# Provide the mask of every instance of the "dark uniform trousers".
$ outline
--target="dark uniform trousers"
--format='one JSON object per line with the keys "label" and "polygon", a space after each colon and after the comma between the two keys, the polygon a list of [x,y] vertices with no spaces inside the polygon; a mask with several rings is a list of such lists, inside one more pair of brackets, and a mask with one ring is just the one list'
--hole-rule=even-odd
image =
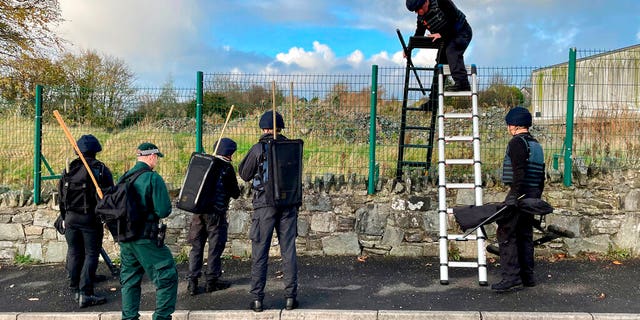
{"label": "dark uniform trousers", "polygon": [[104,232],[101,225],[99,228],[67,226],[65,236],[68,246],[66,267],[69,275],[70,281],[69,286],[74,289],[79,289],[80,293],[87,295],[94,295],[94,281],[98,264],[98,260]]}
{"label": "dark uniform trousers", "polygon": [[297,236],[297,225],[298,207],[291,207],[283,209],[277,209],[273,207],[256,208],[253,214],[250,235],[252,242],[252,255],[251,288],[250,292],[255,299],[262,300],[264,297],[264,292],[266,281],[269,250],[271,243],[273,231],[275,229],[279,241],[280,249],[283,265],[285,292],[285,298],[296,298],[298,285],[297,276],[298,271],[295,241]]}
{"label": "dark uniform trousers", "polygon": [[448,64],[451,72],[451,75],[457,85],[465,85],[469,83],[463,55],[467,48],[472,38],[472,30],[469,24],[465,21],[460,30],[457,31],[455,37],[448,39],[444,42],[444,54],[441,52],[437,63],[444,64]]}
{"label": "dark uniform trousers", "polygon": [[533,279],[534,267],[533,225],[533,215],[518,210],[514,208],[512,212],[497,220],[498,227],[496,233],[499,242],[501,270],[503,279],[509,281],[522,279]]}
{"label": "dark uniform trousers", "polygon": [[210,281],[218,279],[222,275],[221,261],[221,257],[226,245],[228,234],[228,223],[226,219],[223,215],[213,214],[195,214],[193,215],[189,234],[189,240],[192,247],[189,256],[189,270],[188,279],[196,279],[200,277],[202,273],[204,248],[207,241],[209,242],[207,267],[205,271],[205,280]]}
{"label": "dark uniform trousers", "polygon": [[156,287],[156,307],[152,319],[157,320],[171,319],[176,306],[178,283],[178,274],[172,254],[167,246],[157,247],[156,242],[149,239],[141,239],[134,241],[120,243],[121,255],[121,268],[120,279],[122,295],[122,320],[139,319],[139,308],[141,296],[141,284],[145,271]]}

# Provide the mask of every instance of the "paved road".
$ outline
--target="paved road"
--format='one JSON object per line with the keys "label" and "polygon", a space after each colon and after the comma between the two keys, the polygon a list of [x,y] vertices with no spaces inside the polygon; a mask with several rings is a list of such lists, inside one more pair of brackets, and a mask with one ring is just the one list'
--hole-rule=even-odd
{"label": "paved road", "polygon": [[[485,286],[479,286],[476,269],[465,268],[449,268],[450,285],[440,285],[437,258],[410,258],[370,257],[362,263],[354,257],[300,257],[299,297],[301,309],[362,310],[397,310],[470,311],[622,313],[640,314],[640,260],[623,261],[620,265],[607,261],[563,260],[554,262],[538,261],[536,267],[538,286],[511,293],[497,294]],[[119,311],[121,306],[118,280],[114,278],[98,283],[96,292],[108,298],[107,304],[79,310],[67,289],[63,265],[23,266],[4,266],[0,267],[0,312],[34,312]],[[177,310],[247,310],[250,298],[248,294],[249,286],[250,262],[241,260],[225,260],[223,264],[225,271],[224,278],[234,283],[228,290],[191,296],[186,291],[186,264],[179,265],[180,281]],[[267,309],[281,309],[284,305],[280,275],[280,261],[271,258],[265,303]],[[154,310],[154,288],[150,282],[144,281],[142,310]],[[489,283],[499,281],[499,270],[495,263],[489,266]],[[99,274],[108,275],[106,267],[101,263]]]}

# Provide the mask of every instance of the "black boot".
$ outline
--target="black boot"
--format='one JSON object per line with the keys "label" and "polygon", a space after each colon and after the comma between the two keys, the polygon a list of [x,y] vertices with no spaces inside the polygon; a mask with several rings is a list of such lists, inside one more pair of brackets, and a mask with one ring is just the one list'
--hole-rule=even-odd
{"label": "black boot", "polygon": [[506,280],[502,279],[499,283],[491,285],[491,289],[499,293],[511,291],[515,291],[521,289],[522,289],[522,282],[520,279],[510,280]]}
{"label": "black boot", "polygon": [[221,290],[225,290],[231,286],[230,282],[218,279],[213,279],[215,280],[208,280],[205,286],[205,291],[208,293]]}
{"label": "black boot", "polygon": [[263,307],[262,302],[263,301],[255,299],[257,300],[253,300],[250,305],[250,309],[254,311],[255,312],[261,312],[263,311]]}
{"label": "black boot", "polygon": [[196,278],[192,278],[188,280],[188,286],[187,290],[191,296],[197,295],[198,293],[198,279]]}
{"label": "black boot", "polygon": [[80,308],[84,308],[90,306],[100,305],[106,303],[106,298],[101,296],[91,295],[79,294],[79,299],[78,301]]}
{"label": "black boot", "polygon": [[298,306],[298,301],[295,299],[297,298],[290,297],[285,299],[285,309],[288,310],[292,310],[297,308]]}

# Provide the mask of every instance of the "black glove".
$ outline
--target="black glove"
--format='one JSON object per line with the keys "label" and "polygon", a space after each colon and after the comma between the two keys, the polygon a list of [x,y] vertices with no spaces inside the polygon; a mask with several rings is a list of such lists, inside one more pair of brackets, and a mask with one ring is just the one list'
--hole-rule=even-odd
{"label": "black glove", "polygon": [[59,215],[55,221],[54,224],[54,226],[58,233],[63,234],[65,234],[64,220],[62,217],[62,215]]}
{"label": "black glove", "polygon": [[506,198],[504,202],[506,206],[515,207],[517,206],[518,202],[518,200],[516,196],[512,196],[510,193]]}

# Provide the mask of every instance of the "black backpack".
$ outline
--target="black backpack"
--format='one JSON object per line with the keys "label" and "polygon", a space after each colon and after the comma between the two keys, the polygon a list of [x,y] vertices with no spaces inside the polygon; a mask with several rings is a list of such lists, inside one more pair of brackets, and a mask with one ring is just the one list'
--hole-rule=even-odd
{"label": "black backpack", "polygon": [[300,206],[302,203],[302,172],[303,140],[298,139],[270,140],[262,142],[262,151],[261,162],[259,165],[260,177],[259,182],[264,189],[266,201],[268,205],[280,208],[295,206]]}
{"label": "black backpack", "polygon": [[141,174],[152,171],[148,168],[144,168],[130,174],[129,176],[125,176],[114,186],[105,191],[102,199],[98,200],[95,211],[98,216],[108,227],[117,242],[127,242],[137,240],[143,234],[148,214],[148,210],[139,207],[138,196],[133,188],[132,184]]}
{"label": "black backpack", "polygon": [[[83,214],[93,214],[98,200],[96,189],[83,163],[79,160],[74,160],[70,165],[69,170],[63,170],[60,185],[60,207],[64,209],[64,212],[71,212]],[[88,163],[97,181],[101,181],[105,165],[97,160],[89,158]]]}

